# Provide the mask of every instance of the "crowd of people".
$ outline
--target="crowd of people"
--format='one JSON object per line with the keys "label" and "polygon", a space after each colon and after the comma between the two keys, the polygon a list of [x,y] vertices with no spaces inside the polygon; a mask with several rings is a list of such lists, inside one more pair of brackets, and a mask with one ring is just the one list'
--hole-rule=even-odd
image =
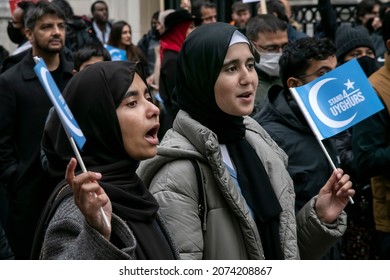
{"label": "crowd of people", "polygon": [[[180,8],[154,12],[151,20],[150,29],[137,43],[133,42],[131,25],[122,19],[110,20],[108,3],[98,0],[91,5],[91,17],[76,15],[67,0],[19,1],[7,29],[10,40],[18,46],[12,54],[2,49],[0,84],[0,259],[206,259],[334,259],[390,259],[390,211],[388,167],[390,163],[390,133],[389,96],[390,5],[376,0],[362,0],[356,7],[356,21],[339,24],[330,0],[318,0],[321,17],[312,35],[305,34],[293,16],[288,0],[266,0],[266,8],[257,3],[257,15],[249,4],[236,0],[231,7],[231,22],[218,22],[217,3],[208,0],[181,1]],[[289,89],[307,84],[352,59],[357,60],[386,108],[349,129],[322,141],[332,161],[325,154]],[[58,115],[34,71],[35,57],[42,58],[86,139],[78,160]],[[41,241],[37,232],[42,213],[58,190],[68,192],[45,225]]]}

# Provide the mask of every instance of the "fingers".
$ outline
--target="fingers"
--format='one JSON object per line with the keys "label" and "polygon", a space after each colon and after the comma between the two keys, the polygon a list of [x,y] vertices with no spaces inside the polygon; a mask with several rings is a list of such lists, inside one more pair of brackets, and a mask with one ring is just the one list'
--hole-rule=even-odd
{"label": "fingers", "polygon": [[77,162],[75,158],[71,158],[71,159],[67,166],[66,171],[65,177],[67,182],[71,187],[72,185],[72,181],[75,176],[74,174],[76,166],[77,166]]}
{"label": "fingers", "polygon": [[334,186],[339,180],[343,178],[343,170],[339,168],[335,170],[334,170],[332,174],[326,183],[323,187],[322,190],[326,192],[330,192],[333,190]]}

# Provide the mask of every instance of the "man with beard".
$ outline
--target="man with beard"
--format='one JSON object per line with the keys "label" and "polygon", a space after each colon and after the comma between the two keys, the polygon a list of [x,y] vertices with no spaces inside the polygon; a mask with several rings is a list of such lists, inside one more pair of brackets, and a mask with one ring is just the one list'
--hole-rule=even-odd
{"label": "man with beard", "polygon": [[4,72],[23,59],[23,58],[31,47],[31,44],[25,35],[25,31],[24,18],[27,13],[28,9],[34,4],[29,1],[20,1],[17,5],[12,15],[12,19],[8,22],[7,31],[8,36],[12,42],[18,45],[14,52],[11,53],[10,56],[5,59],[0,73]]}
{"label": "man with beard", "polygon": [[109,19],[109,14],[108,5],[103,1],[98,0],[100,1],[95,1],[91,6],[92,22],[91,27],[92,25],[92,30],[96,36],[100,41],[103,45],[107,43],[111,30],[111,24],[108,19]]}
{"label": "man with beard", "polygon": [[65,37],[65,16],[58,6],[50,2],[40,1],[30,8],[26,16],[26,36],[32,45],[31,49],[19,63],[4,73],[0,75],[0,131],[0,183],[4,186],[9,204],[7,223],[5,227],[6,234],[16,259],[29,259],[36,224],[45,203],[51,191],[48,187],[52,185],[42,167],[40,160],[41,141],[42,133],[48,112],[52,105],[33,69],[35,65],[33,57],[37,56],[43,59],[61,92],[72,76],[73,64],[65,59],[63,52]]}

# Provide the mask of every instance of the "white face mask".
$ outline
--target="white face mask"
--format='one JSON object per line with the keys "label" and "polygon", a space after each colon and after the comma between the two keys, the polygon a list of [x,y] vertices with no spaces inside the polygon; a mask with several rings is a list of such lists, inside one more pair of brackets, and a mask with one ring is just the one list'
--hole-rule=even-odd
{"label": "white face mask", "polygon": [[264,72],[270,76],[274,77],[278,77],[279,75],[279,60],[282,54],[283,53],[260,53],[260,62],[255,64],[257,67]]}

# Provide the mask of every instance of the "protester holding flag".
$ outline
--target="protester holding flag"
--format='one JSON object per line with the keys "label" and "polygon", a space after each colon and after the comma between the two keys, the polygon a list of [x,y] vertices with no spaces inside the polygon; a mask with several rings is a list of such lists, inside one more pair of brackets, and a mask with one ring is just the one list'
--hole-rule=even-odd
{"label": "protester holding flag", "polygon": [[[255,68],[255,53],[247,38],[233,26],[226,23],[219,22],[198,27],[186,38],[178,58],[176,86],[173,94],[180,108],[173,124],[173,128],[167,132],[158,148],[158,156],[142,162],[137,172],[151,190],[158,202],[183,259],[318,259],[345,231],[346,217],[342,210],[348,202],[348,195],[355,194],[347,175],[343,175],[342,169],[335,171],[316,197],[309,201],[296,216],[294,206],[294,191],[292,181],[287,171],[287,156],[255,121],[246,115],[252,113],[258,80]],[[194,169],[199,171],[199,182]]]}
{"label": "protester holding flag", "polygon": [[64,14],[56,5],[46,1],[40,1],[28,11],[26,18],[26,34],[33,47],[22,61],[4,73],[0,75],[0,110],[1,114],[0,131],[0,178],[5,187],[10,204],[8,220],[5,230],[16,259],[29,259],[35,227],[41,211],[51,191],[48,187],[47,177],[42,168],[40,161],[40,146],[43,129],[49,109],[53,106],[33,70],[35,63],[32,57],[39,56],[44,60],[61,91],[72,77],[73,63],[67,61],[63,53],[65,34]]}
{"label": "protester holding flag", "polygon": [[385,64],[376,72],[369,77],[370,82],[381,99],[384,103],[386,108],[378,113],[354,126],[352,132],[352,144],[354,155],[355,166],[367,179],[371,179],[371,186],[373,194],[374,204],[373,208],[376,232],[376,239],[379,257],[386,260],[390,259],[390,192],[389,170],[390,162],[390,147],[389,143],[390,127],[390,96],[389,92],[390,88],[390,57],[389,53],[390,47],[390,14],[388,11],[384,16],[382,24],[382,36],[387,49],[385,56]]}
{"label": "protester holding flag", "polygon": [[[76,160],[72,159],[74,153],[56,112],[50,117],[46,126],[42,145],[48,160],[49,173],[62,184],[69,183],[73,190],[73,196],[62,201],[49,224],[42,249],[42,259],[173,259],[177,257],[169,235],[166,231],[158,213],[158,204],[135,173],[140,160],[152,157],[156,154],[156,147],[158,143],[157,133],[159,126],[159,109],[153,104],[151,95],[146,85],[142,67],[130,61],[114,61],[94,64],[75,75],[64,92],[64,99],[83,133],[86,141],[80,154],[89,172],[80,173],[76,167]],[[99,210],[102,206],[111,224],[109,228],[103,224]],[[97,196],[91,197],[89,192],[95,192]],[[66,181],[62,179],[66,168]]]}
{"label": "protester holding flag", "polygon": [[[318,39],[307,37],[290,44],[286,47],[280,60],[280,74],[284,87],[276,85],[270,88],[267,97],[264,107],[254,117],[288,155],[288,171],[294,182],[294,187],[296,195],[295,202],[296,211],[298,211],[319,192],[332,173],[333,169],[301,111],[289,90],[290,87],[296,87],[307,83],[317,78],[335,68],[338,62],[335,55],[336,49],[330,39]],[[325,140],[324,144],[333,161],[338,165],[336,148],[333,140]],[[339,251],[337,256],[329,256],[329,258],[340,258]]]}

